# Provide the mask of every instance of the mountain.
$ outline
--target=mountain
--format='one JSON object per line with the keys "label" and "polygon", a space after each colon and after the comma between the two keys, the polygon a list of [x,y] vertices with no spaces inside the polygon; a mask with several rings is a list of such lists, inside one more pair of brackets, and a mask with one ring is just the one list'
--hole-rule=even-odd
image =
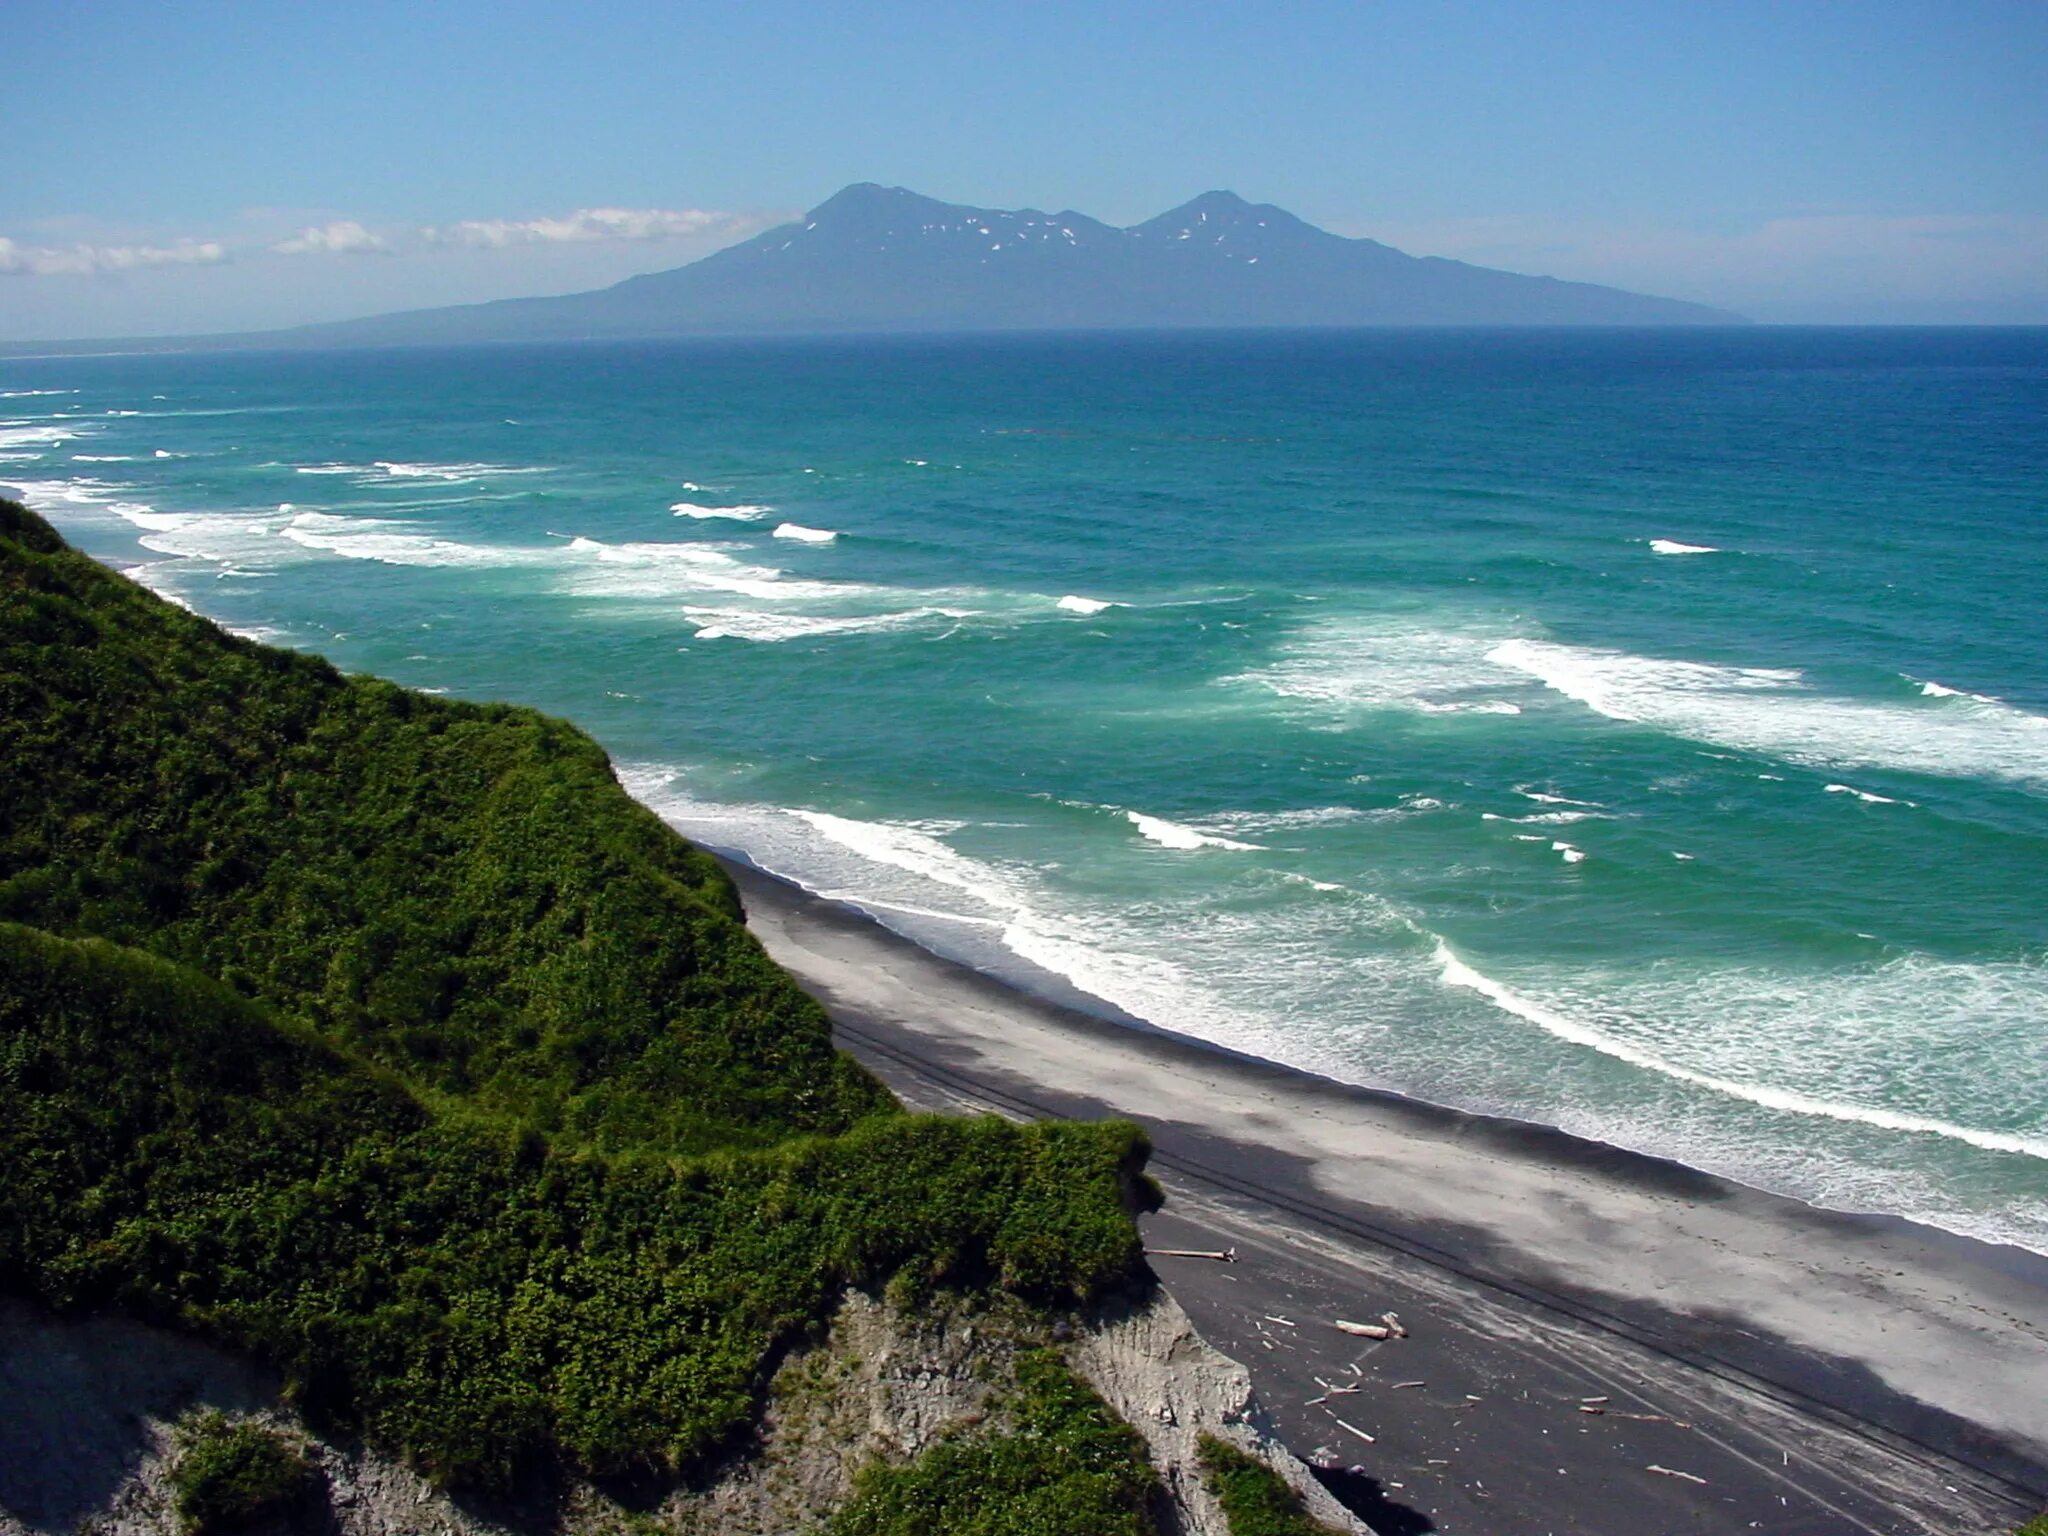
{"label": "mountain", "polygon": [[1457,325],[1461,326],[1740,324],[1740,317],[1696,304],[1407,254],[1369,239],[1349,239],[1323,231],[1270,204],[1252,204],[1230,192],[1213,191],[1144,223],[1121,230],[1074,211],[996,210],[943,203],[903,189],[864,183],[845,188],[802,218],[681,268],[633,278],[594,292],[417,311],[269,333],[266,343],[357,345],[702,334],[1300,326]]}

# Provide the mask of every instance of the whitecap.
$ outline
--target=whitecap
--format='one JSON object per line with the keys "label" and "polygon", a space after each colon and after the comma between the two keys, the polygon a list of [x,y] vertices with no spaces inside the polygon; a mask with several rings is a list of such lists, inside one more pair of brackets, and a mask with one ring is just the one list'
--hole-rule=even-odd
{"label": "whitecap", "polygon": [[1669,556],[1700,555],[1720,552],[1717,547],[1691,544],[1664,538],[1655,538],[1648,541],[1649,548],[1658,555]]}
{"label": "whitecap", "polygon": [[771,506],[752,504],[721,506],[709,506],[680,500],[670,506],[672,515],[703,519],[726,519],[744,521],[758,521],[775,511]]}
{"label": "whitecap", "polygon": [[1109,601],[1093,599],[1077,595],[1069,594],[1059,598],[1055,606],[1059,609],[1083,615],[1092,615],[1100,613],[1112,607],[1121,605]]}
{"label": "whitecap", "polygon": [[1560,854],[1564,862],[1571,864],[1581,862],[1587,857],[1584,852],[1567,842],[1561,841],[1552,841],[1550,845],[1552,850]]}
{"label": "whitecap", "polygon": [[1994,696],[1949,687],[1935,681],[1924,681],[1919,684],[1922,696],[1936,699],[1959,698],[1989,705],[2002,705],[2003,701]]}
{"label": "whitecap", "polygon": [[812,528],[785,521],[773,530],[773,537],[807,543],[820,544],[834,542],[838,536],[836,531]]}
{"label": "whitecap", "polygon": [[1917,808],[1916,803],[1861,790],[1849,785],[1840,783],[1829,783],[1823,787],[1826,793],[1852,795],[1860,801],[1869,804],[1905,805],[1909,807]]}
{"label": "whitecap", "polygon": [[702,640],[733,639],[767,643],[893,630],[916,625],[928,620],[951,617],[939,609],[920,608],[890,613],[837,616],[687,607],[683,611],[684,620],[697,627],[695,638]]}
{"label": "whitecap", "polygon": [[1543,791],[1532,790],[1522,786],[1516,786],[1515,792],[1532,801],[1540,804],[1579,807],[1593,809],[1599,808],[1598,804]]}
{"label": "whitecap", "polygon": [[1209,847],[1235,851],[1255,851],[1261,846],[1199,831],[1181,824],[1126,809],[1122,814],[1145,839],[1164,847],[1185,851]]}
{"label": "whitecap", "polygon": [[1879,768],[1945,776],[1984,776],[2048,788],[2048,720],[1999,704],[1944,698],[1922,703],[1844,698],[1820,692],[1796,669],[1734,667],[1638,656],[1615,651],[1515,638],[1493,648],[1487,659],[1534,678],[1544,686],[1613,720],[1645,724],[1672,734],[1818,766]]}

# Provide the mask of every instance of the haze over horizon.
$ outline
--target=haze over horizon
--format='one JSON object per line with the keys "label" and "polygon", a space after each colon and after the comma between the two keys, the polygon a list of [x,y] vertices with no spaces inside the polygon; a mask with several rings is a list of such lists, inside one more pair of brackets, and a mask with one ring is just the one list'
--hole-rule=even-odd
{"label": "haze over horizon", "polygon": [[1324,228],[1428,255],[1691,300],[1782,323],[2048,323],[2048,105],[2036,87],[2048,50],[2048,10],[2006,2],[1783,8],[1748,3],[1698,15],[1590,5],[1175,7],[896,8],[885,23],[851,6],[711,5],[682,14],[635,2],[590,15],[547,4],[506,10],[460,0],[425,15],[384,3],[331,13],[119,1],[85,10],[28,0],[12,11],[7,177],[0,179],[0,340],[251,330],[496,298],[573,292],[687,264],[783,220],[850,182],[876,181],[982,207],[1072,209],[1129,226],[1213,187],[1276,203]]}

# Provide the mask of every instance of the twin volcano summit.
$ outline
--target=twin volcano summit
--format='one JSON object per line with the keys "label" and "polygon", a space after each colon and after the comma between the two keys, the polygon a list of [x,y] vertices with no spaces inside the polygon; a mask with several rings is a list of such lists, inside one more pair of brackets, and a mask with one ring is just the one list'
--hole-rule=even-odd
{"label": "twin volcano summit", "polygon": [[594,292],[412,312],[299,329],[292,339],[342,344],[556,339],[694,334],[1387,325],[1661,325],[1738,323],[1739,317],[1696,304],[1407,254],[1375,241],[1331,235],[1280,209],[1217,190],[1132,228],[1117,228],[1077,212],[987,209],[943,203],[900,188],[861,183],[842,190],[803,217],[681,268],[634,278]]}

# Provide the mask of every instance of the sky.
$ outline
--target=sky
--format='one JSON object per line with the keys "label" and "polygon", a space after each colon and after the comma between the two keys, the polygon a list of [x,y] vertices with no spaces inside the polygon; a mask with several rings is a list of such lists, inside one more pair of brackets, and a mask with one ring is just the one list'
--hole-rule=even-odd
{"label": "sky", "polygon": [[177,334],[274,326],[499,297],[575,291],[690,262],[867,180],[981,206],[1071,208],[1126,225],[1217,187],[1278,204],[1323,227],[1407,250],[1696,300],[1773,322],[2048,324],[2048,0],[1719,0],[1709,5],[1433,0],[981,0],[975,4],[672,0],[188,3],[184,0],[6,0],[7,91],[0,93],[0,339]]}

